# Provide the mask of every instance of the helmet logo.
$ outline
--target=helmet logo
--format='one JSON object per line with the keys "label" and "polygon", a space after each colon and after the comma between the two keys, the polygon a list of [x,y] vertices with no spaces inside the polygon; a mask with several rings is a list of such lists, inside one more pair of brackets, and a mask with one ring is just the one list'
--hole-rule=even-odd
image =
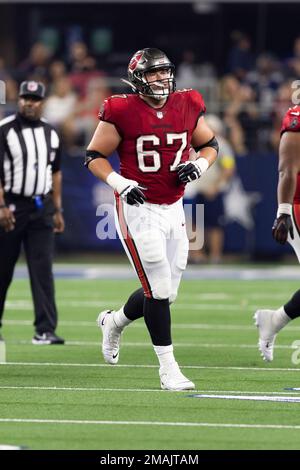
{"label": "helmet logo", "polygon": [[143,55],[142,51],[135,54],[135,55],[131,60],[129,64],[129,69],[133,72],[136,68],[139,62]]}
{"label": "helmet logo", "polygon": [[37,90],[38,88],[38,83],[37,83],[33,81],[29,81],[27,86],[29,91],[32,91],[33,92]]}

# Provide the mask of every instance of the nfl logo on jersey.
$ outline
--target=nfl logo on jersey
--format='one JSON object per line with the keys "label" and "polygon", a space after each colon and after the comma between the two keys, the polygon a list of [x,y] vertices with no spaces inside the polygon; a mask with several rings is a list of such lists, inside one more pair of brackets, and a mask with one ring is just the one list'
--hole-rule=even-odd
{"label": "nfl logo on jersey", "polygon": [[157,112],[157,117],[160,119],[164,118],[163,117],[163,113],[160,111]]}

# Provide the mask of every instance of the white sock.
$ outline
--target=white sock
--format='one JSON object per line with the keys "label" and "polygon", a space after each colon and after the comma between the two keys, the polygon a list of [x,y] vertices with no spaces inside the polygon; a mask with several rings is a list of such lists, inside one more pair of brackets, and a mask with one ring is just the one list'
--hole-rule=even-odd
{"label": "white sock", "polygon": [[157,346],[153,345],[154,350],[158,358],[160,365],[160,366],[164,367],[174,363],[176,362],[173,352],[173,345],[163,346]]}
{"label": "white sock", "polygon": [[113,317],[115,323],[118,328],[123,328],[131,323],[132,321],[127,318],[124,313],[123,308],[125,306],[122,306],[119,310],[114,312]]}
{"label": "white sock", "polygon": [[276,333],[282,329],[291,319],[286,313],[283,306],[282,306],[274,312],[272,320],[273,325]]}

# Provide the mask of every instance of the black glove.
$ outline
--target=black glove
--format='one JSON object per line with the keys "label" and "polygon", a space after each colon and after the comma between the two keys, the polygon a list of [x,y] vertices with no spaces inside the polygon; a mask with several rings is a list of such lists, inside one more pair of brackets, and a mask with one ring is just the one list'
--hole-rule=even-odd
{"label": "black glove", "polygon": [[143,204],[146,199],[146,197],[142,191],[141,190],[141,189],[145,190],[148,189],[141,186],[138,186],[130,185],[124,189],[120,194],[120,196],[127,204],[139,206],[141,204]]}
{"label": "black glove", "polygon": [[198,165],[195,161],[187,161],[187,162],[179,164],[176,169],[178,171],[178,175],[179,179],[182,183],[187,183],[195,180],[199,178],[200,178],[201,174],[202,174],[201,170]]}
{"label": "black glove", "polygon": [[291,216],[288,214],[281,214],[275,220],[273,224],[272,231],[272,235],[275,240],[282,245],[286,243],[288,236],[289,233],[292,240],[294,238],[293,225]]}

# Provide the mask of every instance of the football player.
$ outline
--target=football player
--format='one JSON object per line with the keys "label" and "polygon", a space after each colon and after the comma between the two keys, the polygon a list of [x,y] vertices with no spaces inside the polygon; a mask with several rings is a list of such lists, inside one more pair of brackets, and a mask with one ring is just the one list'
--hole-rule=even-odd
{"label": "football player", "polygon": [[[288,110],[283,120],[281,131],[281,137],[279,149],[279,178],[277,194],[278,194],[278,208],[277,215],[272,228],[273,237],[278,243],[283,244],[289,242],[293,248],[300,263],[300,106],[294,106]],[[255,321],[259,331],[259,349],[264,360],[269,361],[273,361],[273,352],[276,335],[286,324],[300,315],[300,290],[298,290],[287,303],[276,310],[259,310],[254,314]]]}
{"label": "football player", "polygon": [[[103,334],[102,350],[105,361],[111,364],[118,363],[120,338],[123,329],[134,320],[143,316],[160,364],[159,374],[162,389],[179,390],[194,389],[194,384],[182,374],[174,357],[171,334],[170,304],[175,300],[181,277],[187,263],[188,245],[182,199],[186,183],[199,178],[217,158],[218,144],[211,129],[205,123],[204,114],[206,110],[202,96],[195,90],[175,91],[174,66],[163,51],[153,48],[145,48],[135,53],[129,62],[127,83],[132,87],[133,94],[112,96],[106,100],[100,113],[100,122],[86,151],[86,164],[92,173],[112,187],[115,193],[116,205],[116,226],[125,250],[140,280],[142,287],[132,294],[125,305],[117,311],[106,310],[99,315],[98,324]],[[120,175],[114,171],[107,158],[116,149],[120,159]],[[189,161],[189,151],[192,145],[199,155],[195,161]]]}

